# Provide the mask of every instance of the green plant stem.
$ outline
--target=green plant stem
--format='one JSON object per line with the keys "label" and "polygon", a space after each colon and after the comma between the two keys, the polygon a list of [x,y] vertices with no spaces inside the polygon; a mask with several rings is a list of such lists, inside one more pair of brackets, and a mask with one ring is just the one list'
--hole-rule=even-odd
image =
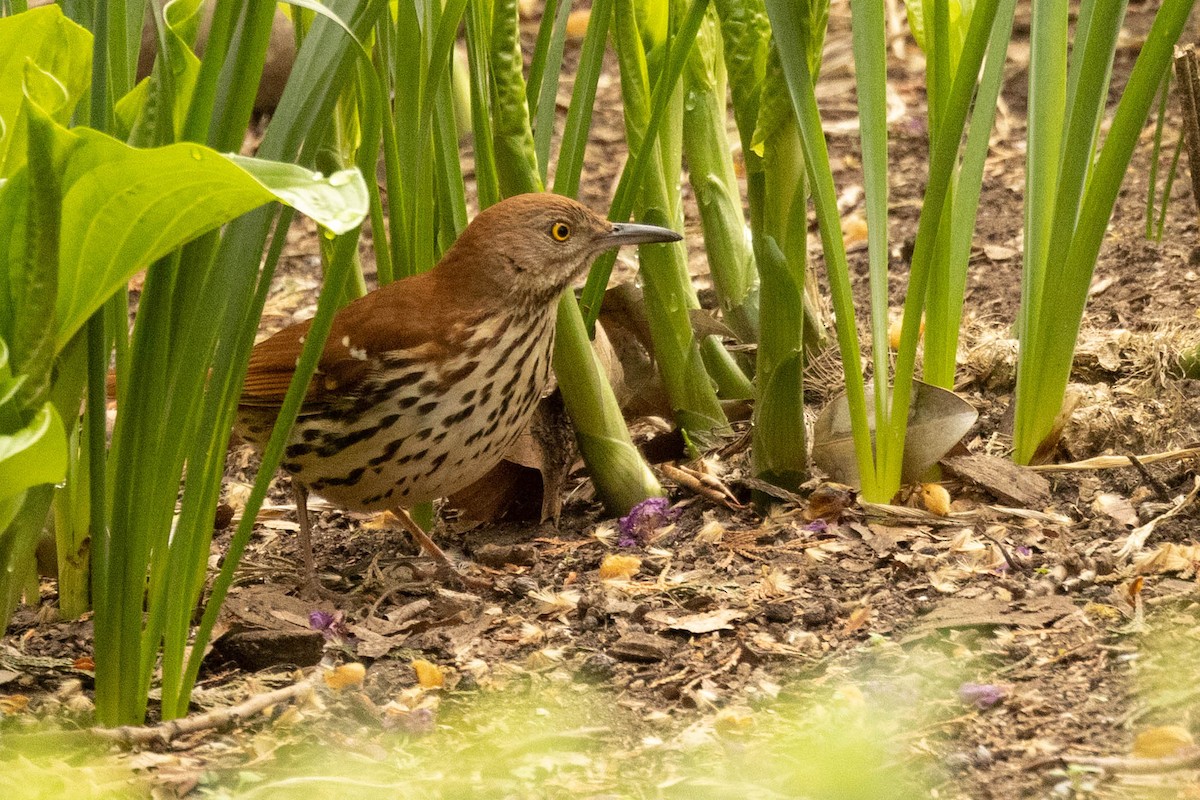
{"label": "green plant stem", "polygon": [[688,163],[689,180],[698,203],[711,275],[725,321],[744,343],[758,340],[758,293],[754,257],[746,236],[746,226],[726,130],[726,76],[722,44],[715,10],[710,8],[691,51],[684,74],[683,151]]}
{"label": "green plant stem", "polygon": [[[647,497],[661,494],[661,488],[631,440],[613,392],[590,344],[579,308],[569,291],[559,303],[554,365],[567,411],[573,421],[580,450],[601,498],[612,513],[622,514]],[[525,103],[526,95],[519,57],[514,57],[516,6],[509,1],[494,19],[492,50],[491,74],[497,156],[505,154],[506,166],[496,166],[504,195],[525,191],[541,191],[543,187]],[[560,164],[555,178],[566,183],[577,178],[583,162]],[[586,137],[587,124],[569,127],[576,135]],[[564,151],[582,154],[582,148],[564,141]],[[577,78],[576,94],[582,93]]]}
{"label": "green plant stem", "polygon": [[[1042,308],[1054,311],[1038,316],[1038,327],[1030,339],[1023,339],[1019,363],[1014,458],[1024,463],[1033,457],[1051,429],[1064,396],[1089,284],[1121,183],[1165,70],[1169,67],[1174,46],[1193,7],[1191,0],[1165,0],[1159,9],[1118,104],[1115,115],[1078,205],[1077,223],[1072,236],[1063,235],[1062,249],[1050,247],[1051,263],[1057,267],[1054,281],[1047,280]],[[1074,110],[1071,119],[1072,131],[1081,130],[1075,119]],[[1060,209],[1055,209],[1056,227]]]}
{"label": "green plant stem", "polygon": [[[670,245],[645,245],[640,248],[641,272],[654,352],[678,425],[690,435],[704,437],[728,425],[712,382],[707,373],[690,323],[689,310],[700,307],[686,267],[686,249],[682,242]],[[634,6],[631,0],[617,0],[615,37],[620,64],[627,137],[632,154],[648,147],[654,156],[649,159],[638,202],[634,206],[635,215],[646,223],[673,226],[678,224],[678,182],[670,182],[668,175],[678,170],[679,152],[669,142],[647,137],[651,98],[646,57],[643,50]],[[683,94],[674,92],[669,95],[670,108],[664,116],[667,130],[680,128],[671,122],[682,114]]]}

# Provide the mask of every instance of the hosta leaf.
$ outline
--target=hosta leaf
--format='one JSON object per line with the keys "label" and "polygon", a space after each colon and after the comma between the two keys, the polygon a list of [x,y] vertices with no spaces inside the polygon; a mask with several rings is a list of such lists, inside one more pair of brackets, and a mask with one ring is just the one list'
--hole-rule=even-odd
{"label": "hosta leaf", "polygon": [[735,118],[743,140],[744,150],[749,151],[748,143],[756,124],[770,40],[770,26],[762,0],[717,0],[716,5],[721,22],[725,61]]}
{"label": "hosta leaf", "polygon": [[[221,154],[197,144],[179,144],[148,150],[136,149],[90,129],[69,130],[54,126],[55,150],[61,165],[62,208],[56,344],[60,350],[95,310],[136,272],[188,241],[274,199],[292,206],[335,233],[345,233],[361,222],[368,210],[366,186],[357,170],[342,171],[326,177],[297,166]],[[14,180],[9,200],[23,206],[28,203],[28,182]],[[11,259],[19,241],[0,257]]]}
{"label": "hosta leaf", "polygon": [[183,126],[200,70],[200,61],[189,45],[198,24],[201,0],[174,0],[163,9],[167,35],[168,59],[159,56],[150,75],[140,82],[126,95],[117,102],[114,109],[122,138],[133,144],[152,144],[155,128],[162,113],[158,83],[167,63],[171,64],[174,101],[172,118],[176,139],[181,138]]}
{"label": "hosta leaf", "polygon": [[[953,392],[914,380],[914,396],[909,410],[901,479],[906,483],[918,482],[925,473],[954,447],[973,426],[978,417],[977,411],[965,400]],[[837,481],[857,487],[862,485],[851,434],[847,396],[842,392],[823,409],[813,427],[812,461]],[[868,421],[874,429],[873,418]]]}
{"label": "hosta leaf", "polygon": [[48,110],[59,123],[67,123],[76,104],[88,89],[91,76],[92,36],[88,31],[65,17],[57,5],[51,4],[0,20],[0,176],[10,176],[25,163],[27,125],[22,110],[22,84],[26,62],[30,61],[59,84],[65,99]]}
{"label": "hosta leaf", "polygon": [[61,420],[51,404],[47,402],[34,416],[30,424],[12,434],[0,436],[0,502],[15,497],[33,486],[48,483],[57,483],[65,479],[67,459],[67,443],[65,431]]}

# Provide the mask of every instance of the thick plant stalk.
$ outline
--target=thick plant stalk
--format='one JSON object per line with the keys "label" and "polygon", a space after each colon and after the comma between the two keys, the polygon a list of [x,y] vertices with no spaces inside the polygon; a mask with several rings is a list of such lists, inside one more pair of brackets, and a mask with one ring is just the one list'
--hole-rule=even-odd
{"label": "thick plant stalk", "polygon": [[691,51],[684,74],[683,152],[688,162],[690,182],[698,203],[711,275],[725,321],[743,342],[758,341],[758,291],[753,252],[746,238],[746,226],[726,130],[726,68],[716,12],[710,7]]}
{"label": "thick plant stalk", "polygon": [[807,477],[807,453],[803,398],[804,347],[803,342],[803,304],[805,263],[789,262],[773,238],[766,237],[759,248],[758,266],[762,288],[763,330],[757,353],[757,397],[754,409],[754,429],[752,445],[752,467],[756,477],[788,490],[796,490]]}
{"label": "thick plant stalk", "polygon": [[756,366],[757,396],[754,415],[753,466],[756,477],[793,491],[807,478],[807,452],[803,402],[804,335],[804,307],[807,254],[804,159],[799,143],[796,120],[776,50],[772,48],[768,59],[753,146],[755,154],[761,157],[764,190],[761,219],[755,218],[757,263],[762,287],[761,332]]}
{"label": "thick plant stalk", "polygon": [[[641,268],[653,347],[678,426],[690,435],[703,438],[728,426],[714,386],[707,372],[690,321],[689,310],[700,307],[687,270],[685,245],[679,244],[641,246]],[[650,82],[635,0],[617,0],[615,40],[620,63],[626,134],[631,154],[646,146],[660,149],[657,158],[650,159],[639,200],[635,204],[635,216],[646,223],[668,226],[677,226],[678,183],[668,183],[668,174],[677,173],[680,155],[666,137],[656,142],[646,142],[645,131],[650,115]],[[682,114],[682,95],[677,91],[672,101],[678,108],[674,113]],[[679,123],[668,120],[663,130],[679,129]]]}
{"label": "thick plant stalk", "polygon": [[[85,416],[75,426],[69,440],[70,455],[67,478],[63,486],[56,488],[54,499],[54,526],[58,572],[57,579],[59,613],[65,619],[77,619],[90,608],[90,554],[91,544],[90,467],[87,443],[90,436],[90,416]],[[77,412],[87,378],[87,344],[85,336],[76,336],[59,356],[59,377],[51,388],[51,398],[65,420],[72,418],[63,411]]]}
{"label": "thick plant stalk", "polygon": [[[554,365],[566,409],[572,420],[580,450],[600,496],[610,512],[622,515],[640,501],[663,491],[631,439],[613,391],[589,341],[583,319],[573,294],[567,291],[559,303]],[[495,166],[502,196],[543,189],[528,113],[527,96],[517,33],[517,9],[515,0],[500,0],[493,9],[490,67]],[[586,125],[576,130],[586,135]]]}
{"label": "thick plant stalk", "polygon": [[517,0],[496,0],[493,6],[491,45],[491,110],[494,127],[494,154],[501,195],[505,197],[542,190],[542,180],[539,172],[527,101],[527,87],[522,70],[523,64],[519,34]]}
{"label": "thick plant stalk", "polygon": [[575,428],[578,446],[601,498],[610,513],[624,514],[641,501],[663,493],[656,478],[631,440],[614,393],[589,341],[581,312],[573,293],[567,292],[560,301],[557,313],[557,330],[554,354],[554,367],[566,408]]}
{"label": "thick plant stalk", "polygon": [[[715,0],[723,43],[723,53],[734,115],[741,142],[747,182],[747,204],[750,210],[750,225],[753,239],[760,239],[770,234],[758,227],[767,217],[764,207],[767,196],[763,163],[754,143],[771,39],[771,29],[763,0]],[[822,349],[826,343],[826,325],[818,305],[818,286],[809,279],[804,295],[804,337],[806,352],[811,354]],[[819,63],[813,69],[815,75]]]}

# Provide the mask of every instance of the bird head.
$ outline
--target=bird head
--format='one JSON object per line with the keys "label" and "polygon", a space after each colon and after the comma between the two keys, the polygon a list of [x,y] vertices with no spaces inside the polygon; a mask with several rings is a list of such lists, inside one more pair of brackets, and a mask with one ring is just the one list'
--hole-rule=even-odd
{"label": "bird head", "polygon": [[572,199],[549,193],[532,193],[512,197],[493,205],[476,216],[447,255],[461,256],[463,250],[477,257],[468,260],[489,270],[489,277],[500,282],[512,293],[539,303],[551,302],[587,270],[601,252],[624,245],[674,242],[682,239],[681,235],[667,228],[633,223],[612,223]]}

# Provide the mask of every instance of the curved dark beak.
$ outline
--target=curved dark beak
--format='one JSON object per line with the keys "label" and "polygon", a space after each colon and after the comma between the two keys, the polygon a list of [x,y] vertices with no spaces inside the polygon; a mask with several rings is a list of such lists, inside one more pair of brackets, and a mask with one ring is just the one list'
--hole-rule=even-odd
{"label": "curved dark beak", "polygon": [[670,229],[652,225],[632,223],[614,223],[610,232],[600,240],[605,248],[617,247],[625,245],[676,242],[682,240],[682,235]]}

